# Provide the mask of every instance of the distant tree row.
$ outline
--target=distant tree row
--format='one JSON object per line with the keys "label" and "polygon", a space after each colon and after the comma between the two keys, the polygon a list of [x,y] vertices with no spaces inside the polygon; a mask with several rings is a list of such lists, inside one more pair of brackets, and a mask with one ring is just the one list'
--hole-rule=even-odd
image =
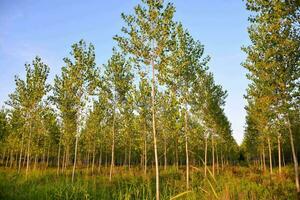
{"label": "distant tree row", "polygon": [[72,180],[75,176],[76,167],[85,167],[90,174],[101,172],[101,167],[110,167],[109,177],[110,181],[116,172],[115,166],[126,166],[129,170],[133,167],[142,169],[147,175],[149,166],[154,166],[156,177],[157,200],[159,197],[159,165],[165,169],[171,165],[178,169],[181,165],[186,165],[186,186],[189,190],[190,166],[205,165],[205,176],[210,164],[213,175],[223,169],[225,165],[237,158],[238,147],[232,136],[231,125],[224,113],[224,106],[227,93],[214,82],[213,75],[208,70],[209,57],[204,57],[204,46],[192,37],[182,24],[173,20],[175,8],[171,3],[166,4],[159,0],[143,0],[141,4],[136,6],[132,15],[121,14],[126,26],[122,27],[122,35],[114,36],[117,46],[113,48],[111,57],[103,67],[96,68],[94,46],[86,43],[82,40],[72,46],[70,57],[64,58],[64,65],[61,70],[61,74],[56,76],[53,85],[46,83],[50,68],[37,56],[31,64],[25,64],[26,76],[24,80],[18,77],[15,78],[16,88],[7,101],[8,109],[1,110],[0,121],[1,136],[0,141],[2,165],[16,168],[19,172],[24,168],[26,176],[31,168],[57,167],[57,174],[63,173],[68,167],[73,167]]}
{"label": "distant tree row", "polygon": [[246,108],[247,112],[247,123],[245,136],[243,144],[243,148],[246,153],[248,160],[252,160],[260,164],[262,170],[266,172],[266,163],[269,164],[270,173],[273,174],[273,166],[275,162],[278,167],[278,171],[281,175],[281,166],[287,162],[294,162],[295,180],[298,194],[300,192],[297,151],[300,153],[297,147],[300,141],[300,46],[300,5],[299,1],[289,1],[275,0],[271,1],[255,0],[248,0],[246,4],[248,10],[254,14],[248,19],[251,23],[248,29],[249,35],[252,42],[250,46],[243,48],[247,55],[247,59],[243,65],[250,72],[246,75],[250,82],[246,97],[248,104]]}

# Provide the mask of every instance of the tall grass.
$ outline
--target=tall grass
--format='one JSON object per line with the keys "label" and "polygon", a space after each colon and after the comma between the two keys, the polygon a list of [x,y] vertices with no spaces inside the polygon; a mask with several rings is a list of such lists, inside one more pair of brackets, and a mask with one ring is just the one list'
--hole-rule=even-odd
{"label": "tall grass", "polygon": [[[118,168],[112,182],[109,182],[105,171],[97,175],[88,175],[84,169],[78,171],[75,182],[71,183],[70,171],[57,177],[55,169],[41,170],[31,171],[26,180],[24,174],[18,174],[12,170],[0,168],[0,199],[4,199],[8,200],[13,199],[36,200],[47,199],[51,200],[56,199],[107,199],[138,200],[145,199],[150,200],[155,199],[155,177],[151,171],[146,178],[140,170],[135,169],[128,171],[122,168]],[[178,171],[174,168],[170,168],[166,171],[161,171],[160,187],[161,193],[161,199],[189,199],[193,200],[210,199],[246,199],[267,199],[296,199],[295,186],[291,168],[284,168],[282,176],[275,175],[271,177],[269,174],[263,174],[251,168],[239,167],[230,167],[226,171],[222,172],[214,178],[210,176],[205,179],[203,169],[193,170],[191,177],[191,191],[185,191],[185,178],[183,169]]]}

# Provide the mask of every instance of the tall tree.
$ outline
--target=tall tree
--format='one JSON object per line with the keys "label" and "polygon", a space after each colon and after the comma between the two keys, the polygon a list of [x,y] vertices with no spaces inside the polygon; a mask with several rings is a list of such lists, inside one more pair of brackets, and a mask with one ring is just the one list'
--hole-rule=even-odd
{"label": "tall tree", "polygon": [[118,43],[122,50],[130,54],[137,66],[150,66],[152,73],[152,121],[153,137],[155,161],[156,173],[156,199],[159,200],[159,175],[157,147],[155,107],[155,97],[156,75],[156,70],[161,71],[164,67],[166,52],[170,38],[170,32],[173,22],[173,16],[175,9],[173,5],[169,3],[165,6],[162,0],[142,0],[144,6],[138,5],[135,7],[133,15],[128,15],[122,14],[122,18],[126,23],[126,27],[121,28],[125,36],[117,36],[114,38]]}
{"label": "tall tree", "polygon": [[97,79],[98,75],[96,69],[94,47],[91,43],[87,46],[83,40],[81,40],[73,45],[71,54],[74,58],[73,62],[71,58],[64,58],[65,65],[62,69],[61,77],[57,76],[55,77],[54,92],[54,100],[60,112],[63,124],[63,129],[62,142],[65,147],[65,154],[66,166],[68,165],[70,158],[70,147],[75,138],[74,160],[73,164],[72,181],[74,180],[77,156],[78,141],[83,128],[82,121],[84,116],[83,113],[89,96],[94,90],[98,82]]}

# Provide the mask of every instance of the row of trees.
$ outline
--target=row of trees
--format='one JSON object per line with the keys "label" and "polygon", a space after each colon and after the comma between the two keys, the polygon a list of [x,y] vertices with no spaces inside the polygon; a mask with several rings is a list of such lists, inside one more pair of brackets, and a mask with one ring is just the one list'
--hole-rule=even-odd
{"label": "row of trees", "polygon": [[55,77],[53,87],[47,83],[49,67],[37,56],[31,64],[25,64],[26,76],[25,81],[16,76],[16,89],[7,102],[9,109],[1,111],[1,140],[2,164],[17,168],[19,172],[24,166],[27,175],[30,168],[56,166],[58,174],[73,164],[72,179],[74,179],[76,167],[86,167],[93,174],[97,165],[99,171],[102,165],[110,166],[109,181],[115,172],[115,166],[140,166],[146,174],[150,165],[155,166],[157,199],[159,199],[159,165],[163,166],[174,165],[177,169],[181,165],[186,165],[186,187],[189,188],[190,165],[205,165],[205,176],[209,162],[212,166],[212,174],[220,171],[219,163],[223,166],[237,156],[238,147],[231,134],[231,127],[223,109],[227,92],[214,82],[213,76],[208,70],[209,57],[204,57],[204,46],[192,37],[182,24],[173,20],[175,8],[171,3],[166,4],[159,0],[143,0],[141,4],[136,6],[132,15],[121,14],[125,24],[120,35],[114,37],[118,47],[113,48],[111,59],[101,68],[96,68],[94,46],[86,43],[82,40],[72,46],[70,57],[65,58],[61,73]]}
{"label": "row of trees", "polygon": [[[270,172],[272,175],[275,161],[278,163],[279,173],[281,173],[282,163],[289,160],[294,163],[295,175],[295,181],[298,193],[300,192],[299,181],[297,151],[295,144],[299,143],[300,127],[299,121],[300,117],[300,89],[300,26],[299,22],[300,16],[300,6],[299,1],[287,1],[275,0],[270,2],[259,0],[248,0],[246,4],[248,10],[252,12],[253,16],[249,18],[251,24],[248,30],[252,44],[242,49],[247,53],[247,59],[243,65],[249,72],[246,76],[251,82],[248,88],[246,97],[248,104],[246,108],[247,112],[247,122],[245,140],[244,138],[243,146],[249,160],[256,160],[264,171],[266,170],[266,162],[269,163]],[[272,152],[277,151],[277,155],[275,160]],[[265,150],[265,149],[267,149],[267,156]],[[269,161],[265,161],[268,157]]]}

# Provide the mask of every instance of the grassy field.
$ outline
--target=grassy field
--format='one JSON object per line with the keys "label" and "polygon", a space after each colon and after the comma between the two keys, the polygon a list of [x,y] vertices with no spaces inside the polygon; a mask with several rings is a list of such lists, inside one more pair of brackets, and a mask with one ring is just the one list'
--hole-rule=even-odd
{"label": "grassy field", "polygon": [[[123,168],[118,168],[112,182],[108,181],[107,171],[104,170],[99,174],[90,175],[85,169],[78,170],[75,183],[71,184],[71,171],[68,171],[58,176],[55,169],[39,170],[31,171],[26,181],[25,174],[17,174],[15,170],[0,168],[0,199],[38,199],[102,199],[134,199],[138,200],[143,199],[155,199],[155,183],[154,174],[150,173],[146,178],[143,173],[137,169],[129,171]],[[184,169],[177,171],[171,167],[165,171],[161,170],[161,199],[245,199],[296,199],[295,186],[293,179],[293,171],[291,167],[285,167],[281,176],[276,175],[263,174],[258,170],[254,168],[238,167],[230,167],[225,171],[221,172],[213,178],[210,174],[208,178],[203,177],[203,169],[193,168],[193,172],[191,178],[191,190],[185,191]]]}

